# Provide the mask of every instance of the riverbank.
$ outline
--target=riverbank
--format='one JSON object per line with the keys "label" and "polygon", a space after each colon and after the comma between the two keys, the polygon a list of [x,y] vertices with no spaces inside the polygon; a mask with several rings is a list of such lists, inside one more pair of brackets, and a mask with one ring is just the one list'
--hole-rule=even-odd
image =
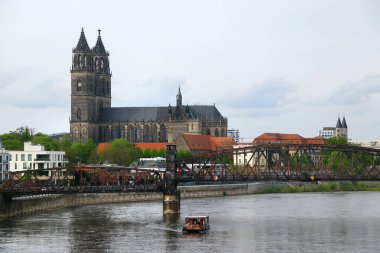
{"label": "riverbank", "polygon": [[350,182],[327,182],[305,183],[293,183],[283,184],[279,186],[273,186],[259,189],[254,193],[259,194],[282,193],[291,193],[314,192],[328,192],[351,191],[380,191],[380,182]]}
{"label": "riverbank", "polygon": [[[270,181],[264,182],[233,184],[201,185],[177,186],[181,193],[181,199],[195,198],[216,197],[257,194],[280,193],[322,192],[353,191],[380,191],[380,182],[299,182],[285,182]],[[10,201],[1,201],[0,210],[0,219],[8,218],[22,215],[26,215],[51,210],[69,207],[85,205],[120,203],[150,201],[162,201],[163,197],[161,192],[116,192],[114,193],[85,193],[63,194],[51,194],[27,196],[16,198]]]}

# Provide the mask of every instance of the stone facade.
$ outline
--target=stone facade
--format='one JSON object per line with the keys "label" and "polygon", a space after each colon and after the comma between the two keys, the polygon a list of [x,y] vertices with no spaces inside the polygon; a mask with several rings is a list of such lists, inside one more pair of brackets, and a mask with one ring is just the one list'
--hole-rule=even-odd
{"label": "stone facade", "polygon": [[82,30],[78,43],[73,50],[73,56],[71,72],[71,107],[70,132],[74,142],[84,142],[90,139],[96,142],[106,142],[118,138],[124,138],[131,142],[175,142],[181,133],[204,134],[215,136],[227,136],[227,119],[223,117],[214,105],[182,105],[182,95],[179,88],[176,99],[176,106],[148,107],[125,107],[111,108],[111,74],[109,60],[109,53],[105,50],[99,30],[99,35],[95,47],[90,50],[83,29]]}

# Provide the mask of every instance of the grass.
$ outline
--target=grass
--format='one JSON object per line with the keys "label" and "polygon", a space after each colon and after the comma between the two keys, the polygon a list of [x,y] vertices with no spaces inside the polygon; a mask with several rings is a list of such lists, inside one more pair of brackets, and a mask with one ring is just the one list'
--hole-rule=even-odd
{"label": "grass", "polygon": [[314,192],[328,192],[351,191],[380,191],[380,185],[369,185],[365,182],[327,182],[329,183],[315,184],[306,184],[302,186],[294,186],[292,187],[288,186],[276,187],[272,187],[260,189],[256,191],[257,194],[278,193],[291,193]]}

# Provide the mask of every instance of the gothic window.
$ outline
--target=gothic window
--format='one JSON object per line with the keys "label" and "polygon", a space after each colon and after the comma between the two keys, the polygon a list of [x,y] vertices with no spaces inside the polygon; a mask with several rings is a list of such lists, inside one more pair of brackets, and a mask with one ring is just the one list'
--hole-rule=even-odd
{"label": "gothic window", "polygon": [[151,142],[151,130],[149,125],[147,123],[144,127],[143,134],[144,140],[143,138],[144,142]]}
{"label": "gothic window", "polygon": [[84,66],[87,67],[87,55],[85,55],[84,58]]}
{"label": "gothic window", "polygon": [[82,63],[82,58],[80,54],[79,53],[77,59],[78,63],[77,61],[77,66],[80,67]]}
{"label": "gothic window", "polygon": [[152,127],[151,131],[152,133],[152,142],[157,142],[158,140],[158,127],[155,123]]}
{"label": "gothic window", "polygon": [[219,131],[217,127],[214,132],[214,136],[219,137]]}
{"label": "gothic window", "polygon": [[136,136],[135,141],[137,142],[141,142],[141,127],[142,126],[138,125],[136,127]]}
{"label": "gothic window", "polygon": [[77,110],[77,120],[81,120],[82,119],[81,116],[81,110],[79,107]]}
{"label": "gothic window", "polygon": [[134,137],[136,137],[136,133],[135,128],[133,125],[129,125],[131,126],[128,126],[127,131],[127,140],[130,142],[135,142],[136,138]]}
{"label": "gothic window", "polygon": [[95,69],[98,70],[99,68],[99,61],[97,57],[95,57]]}
{"label": "gothic window", "polygon": [[225,137],[225,129],[222,129],[221,132],[221,136],[224,137]]}
{"label": "gothic window", "polygon": [[81,92],[82,90],[82,86],[81,81],[78,81],[77,84],[77,92]]}
{"label": "gothic window", "polygon": [[102,71],[104,66],[103,57],[100,61],[100,69],[102,69]]}
{"label": "gothic window", "polygon": [[206,133],[206,135],[210,135],[210,130],[211,129],[207,128]]}

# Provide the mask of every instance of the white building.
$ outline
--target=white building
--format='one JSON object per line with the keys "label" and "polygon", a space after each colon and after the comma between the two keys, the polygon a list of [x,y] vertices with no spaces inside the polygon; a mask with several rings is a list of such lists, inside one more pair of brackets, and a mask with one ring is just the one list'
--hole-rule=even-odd
{"label": "white building", "polygon": [[9,164],[9,172],[20,172],[28,170],[46,169],[53,168],[63,168],[69,162],[65,160],[65,151],[45,151],[45,147],[41,145],[34,145],[30,142],[24,142],[24,151],[7,151],[10,155]]}
{"label": "white building", "polygon": [[8,177],[7,178],[9,166],[9,155],[5,150],[3,147],[3,144],[1,138],[0,140],[0,182],[6,180]]}
{"label": "white building", "polygon": [[372,148],[376,149],[380,149],[380,139],[378,140],[350,140],[350,143],[358,145],[362,147]]}
{"label": "white building", "polygon": [[319,130],[319,137],[321,137],[327,139],[332,138],[336,136],[336,128],[334,127],[324,127],[323,130]]}
{"label": "white building", "polygon": [[319,130],[319,137],[323,137],[323,138],[327,139],[335,137],[341,137],[346,139],[347,141],[348,137],[348,128],[345,117],[344,116],[341,122],[339,115],[336,126],[337,127],[323,127],[323,129],[321,130]]}

